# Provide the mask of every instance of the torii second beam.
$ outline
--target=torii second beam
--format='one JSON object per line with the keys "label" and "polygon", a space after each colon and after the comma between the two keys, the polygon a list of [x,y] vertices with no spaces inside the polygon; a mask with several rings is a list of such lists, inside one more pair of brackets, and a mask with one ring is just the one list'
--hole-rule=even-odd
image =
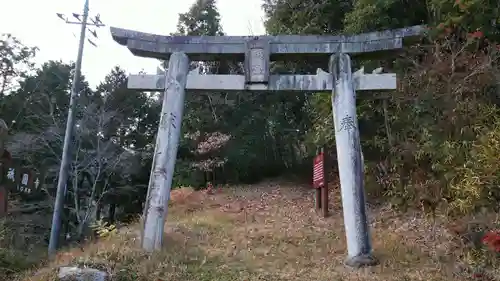
{"label": "torii second beam", "polygon": [[[196,69],[189,73],[187,81],[186,90],[191,91],[205,91],[209,90],[220,91],[242,91],[246,90],[257,91],[290,91],[311,92],[330,91],[334,88],[332,75],[318,68],[316,75],[271,75],[268,84],[247,84],[244,75],[204,75],[197,73]],[[397,83],[396,74],[367,74],[355,72],[353,76],[355,90],[389,90],[396,89]],[[165,88],[165,76],[160,74],[155,75],[129,75],[128,88],[146,91],[163,91]]]}

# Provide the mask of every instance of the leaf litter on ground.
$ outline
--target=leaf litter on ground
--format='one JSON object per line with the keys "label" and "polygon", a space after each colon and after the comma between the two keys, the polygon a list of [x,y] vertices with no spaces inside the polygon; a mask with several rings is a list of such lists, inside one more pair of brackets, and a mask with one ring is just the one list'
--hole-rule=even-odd
{"label": "leaf litter on ground", "polygon": [[[471,275],[459,270],[461,246],[446,227],[446,221],[431,222],[417,212],[400,214],[385,206],[369,206],[374,252],[381,262],[378,266],[356,270],[350,270],[344,266],[346,247],[341,203],[338,187],[332,188],[330,196],[330,218],[322,218],[314,209],[314,192],[309,186],[300,186],[290,182],[270,181],[262,184],[230,187],[211,193],[196,191],[191,188],[180,188],[172,191],[163,250],[152,257],[144,254],[138,247],[136,234],[123,234],[89,245],[84,252],[72,250],[66,251],[64,259],[57,260],[42,271],[68,261],[68,255],[89,260],[114,260],[108,270],[115,278],[121,272],[134,272],[133,279],[113,279],[120,280],[187,280],[246,280],[378,280],[382,281],[397,280],[470,280]],[[34,279],[32,274],[28,280],[48,280],[44,279]]]}

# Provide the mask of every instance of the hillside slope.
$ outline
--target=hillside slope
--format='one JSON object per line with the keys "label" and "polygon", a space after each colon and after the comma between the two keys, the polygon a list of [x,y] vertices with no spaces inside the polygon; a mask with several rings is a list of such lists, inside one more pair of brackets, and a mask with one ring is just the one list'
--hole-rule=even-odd
{"label": "hillside slope", "polygon": [[265,184],[227,188],[217,191],[212,195],[184,188],[173,191],[166,230],[164,250],[150,258],[137,248],[138,228],[120,229],[120,233],[80,249],[75,249],[61,253],[57,260],[49,266],[36,270],[18,279],[23,280],[51,280],[57,266],[77,263],[103,269],[111,273],[114,280],[132,280],[136,281],[167,280],[197,281],[204,280],[275,280],[399,280],[469,280],[473,275],[465,269],[463,243],[453,232],[453,225],[438,218],[435,225],[428,220],[415,214],[399,215],[385,207],[370,207],[373,244],[376,254],[381,261],[380,265],[370,268],[353,271],[342,266],[346,251],[341,209],[338,190],[334,190],[330,200],[331,218],[323,219],[314,212],[312,190],[289,183],[270,182]]}

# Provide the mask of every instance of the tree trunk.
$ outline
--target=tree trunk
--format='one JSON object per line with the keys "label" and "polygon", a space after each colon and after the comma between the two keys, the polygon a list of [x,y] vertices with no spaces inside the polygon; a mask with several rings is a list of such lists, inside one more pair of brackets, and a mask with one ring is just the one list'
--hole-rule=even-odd
{"label": "tree trunk", "polygon": [[110,224],[114,224],[115,222],[116,205],[114,202],[109,205],[108,216],[108,223]]}
{"label": "tree trunk", "polygon": [[101,215],[103,206],[101,202],[99,202],[96,208],[97,208],[96,211],[96,220],[100,220],[101,219]]}

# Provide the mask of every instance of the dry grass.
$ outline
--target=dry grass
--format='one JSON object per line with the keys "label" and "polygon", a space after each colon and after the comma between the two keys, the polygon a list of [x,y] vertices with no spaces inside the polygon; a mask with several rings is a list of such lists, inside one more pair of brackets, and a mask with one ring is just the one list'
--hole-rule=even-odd
{"label": "dry grass", "polygon": [[463,243],[445,226],[448,222],[438,219],[436,225],[415,214],[399,215],[386,208],[370,208],[373,243],[374,250],[381,262],[379,266],[353,271],[342,266],[346,250],[343,224],[338,193],[332,196],[331,204],[332,216],[327,219],[320,218],[313,209],[312,192],[306,188],[280,182],[250,187],[238,186],[210,195],[188,189],[174,190],[166,230],[164,251],[149,258],[137,248],[137,230],[121,230],[120,234],[87,246],[84,251],[73,250],[62,253],[51,265],[26,274],[21,280],[52,280],[56,267],[76,262],[104,269],[111,273],[114,280],[132,280],[136,281],[171,280],[193,281],[208,280],[228,281],[239,280],[379,280],[383,281],[398,280],[470,280],[471,274],[463,272],[459,265],[463,263]]}

